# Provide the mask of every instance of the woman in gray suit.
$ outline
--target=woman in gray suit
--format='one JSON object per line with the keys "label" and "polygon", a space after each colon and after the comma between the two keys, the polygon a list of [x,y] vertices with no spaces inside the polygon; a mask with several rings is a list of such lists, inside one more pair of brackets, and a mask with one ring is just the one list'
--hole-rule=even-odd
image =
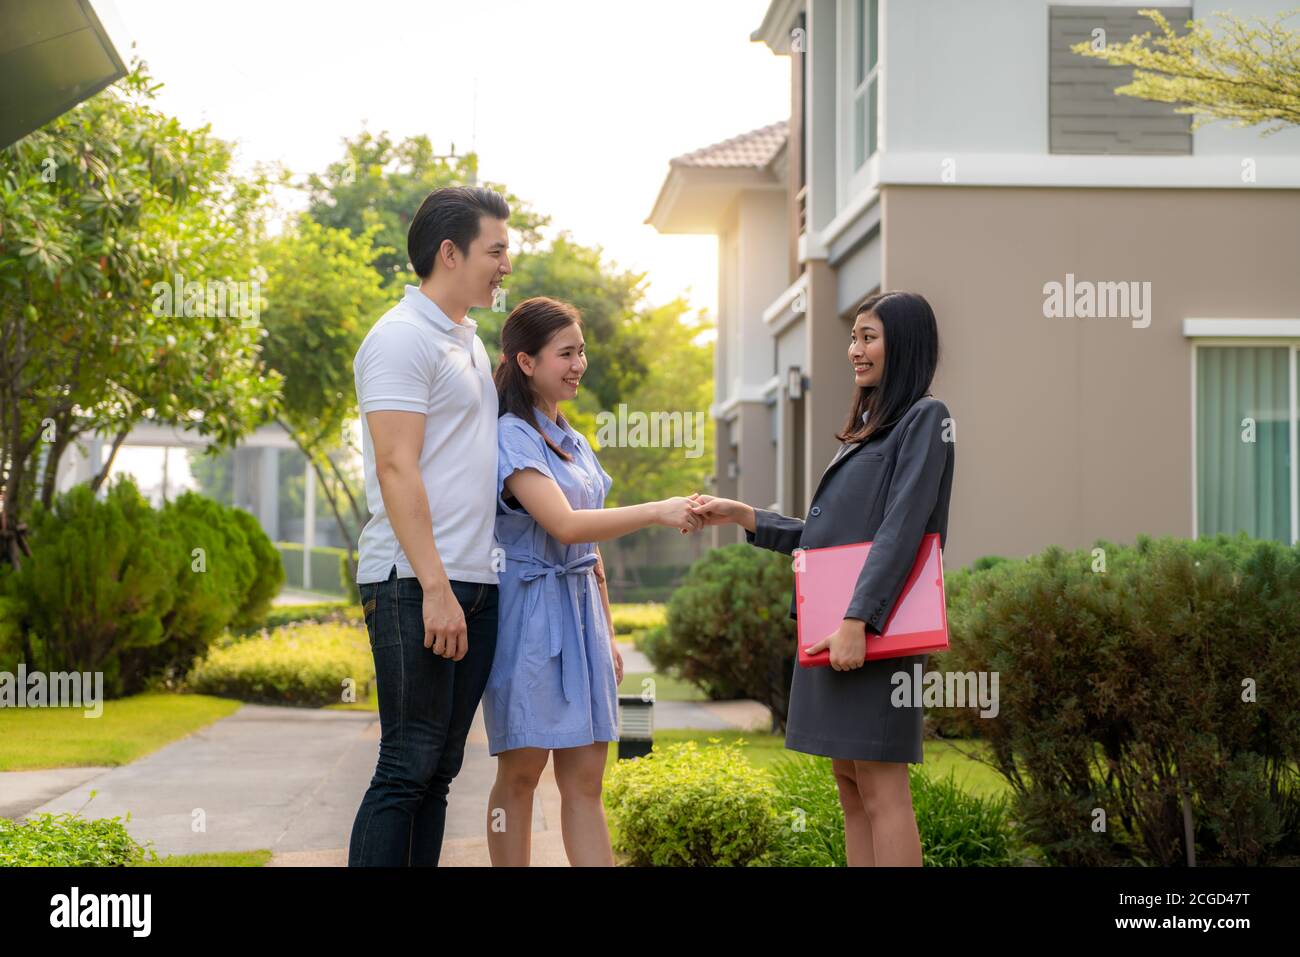
{"label": "woman in gray suit", "polygon": [[[788,554],[796,548],[810,549],[868,541],[873,543],[840,628],[808,649],[811,654],[829,647],[831,668],[795,668],[790,694],[785,743],[792,750],[831,757],[844,816],[848,865],[921,866],[922,856],[909,785],[908,764],[922,762],[923,710],[919,704],[894,705],[892,675],[925,666],[928,655],[865,661],[868,635],[879,635],[899,595],[925,534],[936,531],[945,545],[954,460],[952,422],[946,405],[928,393],[940,357],[937,324],[931,307],[921,295],[889,291],[869,297],[857,310],[848,350],[856,387],[848,420],[836,437],[843,443],[821,479],[804,521],[728,499],[698,495],[694,512],[707,524],[739,523],[750,544]],[[794,598],[789,617],[796,618]]]}

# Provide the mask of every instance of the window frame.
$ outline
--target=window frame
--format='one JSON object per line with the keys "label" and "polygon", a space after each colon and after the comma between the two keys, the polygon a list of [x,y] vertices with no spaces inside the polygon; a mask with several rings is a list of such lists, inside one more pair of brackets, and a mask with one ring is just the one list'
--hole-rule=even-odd
{"label": "window frame", "polygon": [[[837,89],[837,164],[838,208],[844,208],[852,198],[869,187],[874,177],[874,159],[881,150],[881,110],[883,75],[883,52],[880,38],[883,19],[883,0],[839,0],[837,7],[837,28],[840,52]],[[863,141],[863,155],[860,165],[856,165],[856,146],[860,130]],[[870,18],[874,6],[875,17],[869,35],[864,20]],[[858,123],[858,102],[863,103],[864,115],[862,124]],[[875,60],[869,67],[862,60],[869,59],[874,51]],[[856,79],[860,71],[863,79]]]}

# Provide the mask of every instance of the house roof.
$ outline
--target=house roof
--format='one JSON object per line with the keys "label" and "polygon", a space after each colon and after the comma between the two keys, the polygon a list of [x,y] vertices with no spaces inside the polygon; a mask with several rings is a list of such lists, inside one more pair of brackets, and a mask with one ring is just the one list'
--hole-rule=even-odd
{"label": "house roof", "polygon": [[786,188],[777,166],[788,138],[788,123],[783,120],[730,138],[673,158],[647,222],[663,233],[685,233],[708,234],[718,232],[729,209],[741,193],[748,190],[777,190]]}
{"label": "house roof", "polygon": [[762,169],[773,159],[785,142],[788,134],[788,121],[782,120],[676,157],[669,161],[671,166],[750,168]]}

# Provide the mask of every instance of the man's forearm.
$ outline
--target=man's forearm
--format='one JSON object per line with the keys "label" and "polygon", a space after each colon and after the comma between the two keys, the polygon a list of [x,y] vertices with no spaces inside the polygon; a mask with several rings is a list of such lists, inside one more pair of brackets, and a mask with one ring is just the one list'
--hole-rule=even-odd
{"label": "man's forearm", "polygon": [[449,587],[448,579],[436,547],[427,495],[418,468],[386,467],[377,470],[381,493],[387,514],[395,535],[423,590]]}

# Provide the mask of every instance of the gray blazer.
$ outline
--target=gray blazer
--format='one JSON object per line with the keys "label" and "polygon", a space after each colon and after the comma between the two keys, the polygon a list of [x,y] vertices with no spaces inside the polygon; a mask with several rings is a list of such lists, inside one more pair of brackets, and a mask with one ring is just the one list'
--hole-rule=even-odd
{"label": "gray blazer", "polygon": [[[954,466],[954,442],[943,439],[950,411],[941,400],[922,396],[891,428],[874,433],[866,442],[843,447],[822,476],[805,521],[768,510],[755,509],[755,533],[745,532],[748,543],[790,555],[795,548],[816,548],[869,541],[873,543],[844,617],[864,620],[868,629],[879,634],[897,599],[926,533],[939,532],[941,545],[945,543]],[[796,598],[792,595],[790,617],[797,618]]]}

